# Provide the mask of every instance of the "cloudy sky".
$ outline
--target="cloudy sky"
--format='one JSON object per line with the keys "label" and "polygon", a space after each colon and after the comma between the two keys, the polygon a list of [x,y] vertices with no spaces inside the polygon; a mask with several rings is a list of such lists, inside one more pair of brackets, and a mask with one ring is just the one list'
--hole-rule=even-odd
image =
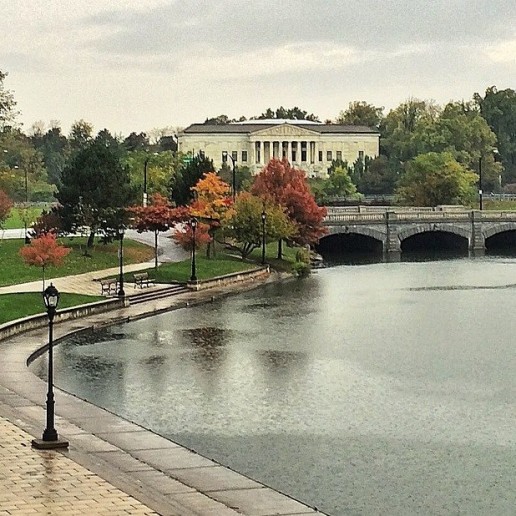
{"label": "cloudy sky", "polygon": [[9,72],[5,87],[14,91],[26,130],[37,120],[60,120],[66,133],[73,121],[84,117],[98,130],[104,127],[121,134],[167,126],[185,126],[223,113],[231,117],[258,115],[268,107],[297,106],[322,118],[335,118],[352,100],[363,100],[390,109],[409,97],[433,99],[442,104],[450,100],[470,99],[474,92],[482,92],[489,86],[516,88],[516,0],[55,0],[0,0],[0,69]]}

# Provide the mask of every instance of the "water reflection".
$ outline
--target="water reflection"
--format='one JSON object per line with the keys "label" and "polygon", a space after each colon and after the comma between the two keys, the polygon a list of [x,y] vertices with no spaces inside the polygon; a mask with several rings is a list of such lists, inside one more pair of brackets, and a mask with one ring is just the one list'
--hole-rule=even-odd
{"label": "water reflection", "polygon": [[259,290],[109,329],[96,336],[81,337],[56,349],[56,384],[256,478],[332,514],[510,514],[516,503],[513,485],[516,462],[516,376],[516,355],[511,321],[516,308],[515,286],[516,260],[492,258],[431,262],[378,263],[356,267],[344,266],[322,269],[307,280],[268,285]]}

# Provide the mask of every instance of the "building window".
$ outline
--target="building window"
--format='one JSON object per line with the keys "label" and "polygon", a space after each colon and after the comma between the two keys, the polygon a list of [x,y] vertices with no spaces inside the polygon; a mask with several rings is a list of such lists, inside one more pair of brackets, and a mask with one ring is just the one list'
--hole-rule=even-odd
{"label": "building window", "polygon": [[238,158],[238,152],[236,151],[232,151],[231,155],[234,162],[236,162]]}
{"label": "building window", "polygon": [[248,152],[246,151],[242,151],[242,162],[247,162],[248,158]]}
{"label": "building window", "polygon": [[327,151],[327,161],[332,161],[332,151]]}
{"label": "building window", "polygon": [[321,163],[323,160],[323,151],[319,151],[318,154],[318,159]]}
{"label": "building window", "polygon": [[342,151],[336,151],[336,160],[338,161],[342,161]]}

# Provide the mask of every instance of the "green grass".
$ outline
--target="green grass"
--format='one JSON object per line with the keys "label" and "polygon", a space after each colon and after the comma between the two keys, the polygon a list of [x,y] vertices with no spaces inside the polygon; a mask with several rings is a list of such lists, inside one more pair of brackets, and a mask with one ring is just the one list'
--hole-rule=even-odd
{"label": "green grass", "polygon": [[[45,272],[47,278],[67,276],[114,267],[118,267],[118,241],[106,245],[97,243],[89,252],[90,256],[84,256],[86,238],[79,237],[59,239],[61,243],[72,250],[64,260],[63,265],[59,267],[48,267]],[[0,241],[0,286],[23,283],[42,279],[42,270],[38,267],[26,265],[19,254],[19,250],[25,245],[22,239],[6,240]],[[153,255],[153,248],[131,240],[124,240],[124,264],[139,263],[152,259]]]}
{"label": "green grass", "polygon": [[[10,215],[4,223],[3,226],[4,229],[17,229],[24,228],[24,223],[21,218],[21,214],[19,208],[13,207],[10,212]],[[28,210],[29,220],[34,221],[40,216],[44,208],[42,207],[29,207]]]}
{"label": "green grass", "polygon": [[[45,312],[41,293],[32,292],[30,293],[17,293],[0,295],[0,324],[20,318]],[[59,309],[66,308],[83,304],[94,302],[105,298],[98,296],[91,296],[67,293],[62,293],[60,298]]]}
{"label": "green grass", "polygon": [[483,205],[484,210],[497,210],[501,211],[508,210],[516,210],[516,201],[512,200],[485,200],[484,198]]}
{"label": "green grass", "polygon": [[[196,254],[196,275],[199,280],[204,280],[219,276],[243,271],[255,268],[257,264],[249,262],[244,262],[240,259],[222,252],[218,252],[214,258],[208,259],[201,251]],[[157,271],[156,278],[156,282],[161,283],[167,283],[175,281],[180,282],[187,282],[191,276],[191,260],[186,260],[179,262],[162,264]],[[154,271],[148,271],[153,276]]]}

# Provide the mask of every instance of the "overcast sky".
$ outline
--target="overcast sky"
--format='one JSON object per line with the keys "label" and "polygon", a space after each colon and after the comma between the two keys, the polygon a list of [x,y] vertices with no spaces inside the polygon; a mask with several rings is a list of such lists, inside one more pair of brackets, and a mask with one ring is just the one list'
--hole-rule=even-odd
{"label": "overcast sky", "polygon": [[409,97],[435,100],[439,103],[471,98],[474,92],[484,92],[487,87],[495,84],[499,89],[516,88],[516,0],[79,0],[0,0],[0,69],[9,72],[5,87],[14,91],[25,130],[36,120],[60,120],[65,133],[73,121],[83,118],[93,124],[96,131],[105,128],[125,135],[158,127],[185,126],[223,113],[233,117],[257,115],[269,108],[297,106],[322,118],[335,118],[352,100],[362,100],[390,109]]}

